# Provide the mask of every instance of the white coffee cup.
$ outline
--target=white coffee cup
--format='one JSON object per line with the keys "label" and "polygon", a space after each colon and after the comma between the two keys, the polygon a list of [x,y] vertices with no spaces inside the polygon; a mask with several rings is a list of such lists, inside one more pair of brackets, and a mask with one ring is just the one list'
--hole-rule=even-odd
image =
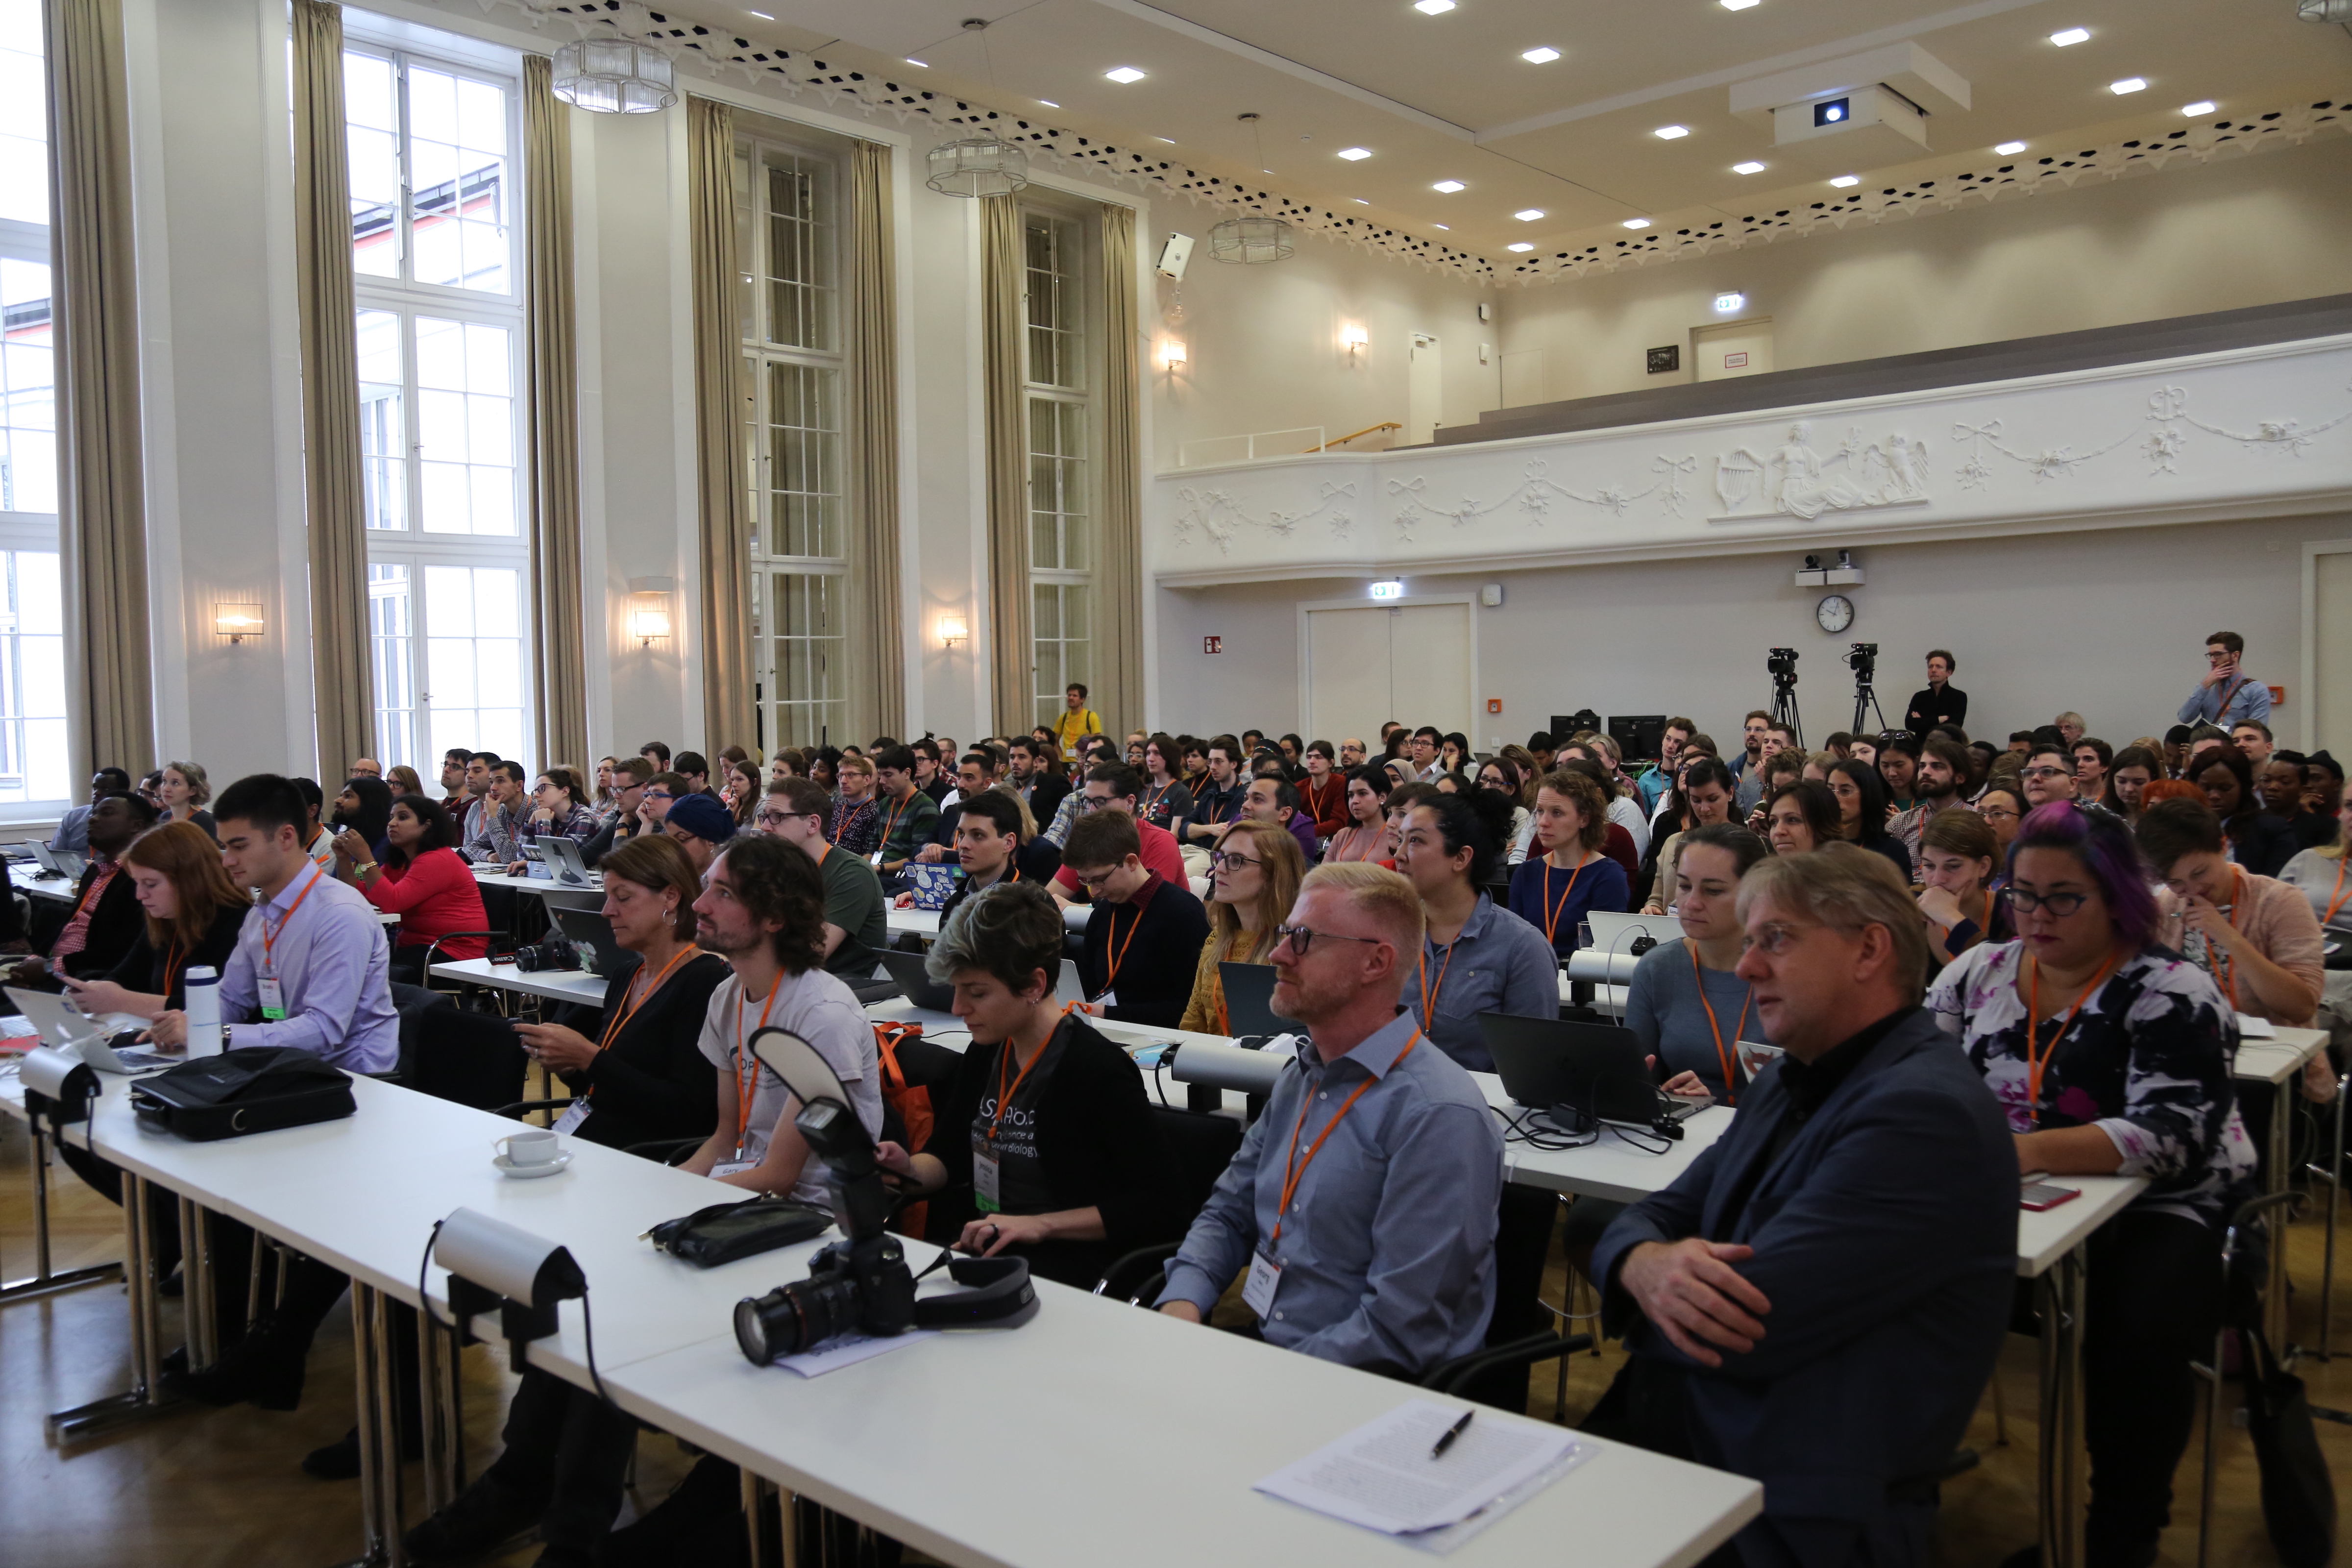
{"label": "white coffee cup", "polygon": [[493,1146],[513,1166],[537,1165],[553,1161],[560,1153],[560,1141],[553,1130],[530,1128],[522,1130],[496,1141]]}

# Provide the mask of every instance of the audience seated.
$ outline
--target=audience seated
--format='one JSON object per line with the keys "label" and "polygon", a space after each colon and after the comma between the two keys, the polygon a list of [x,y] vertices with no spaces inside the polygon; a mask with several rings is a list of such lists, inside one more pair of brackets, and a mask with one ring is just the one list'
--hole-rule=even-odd
{"label": "audience seated", "polygon": [[1274,929],[1292,905],[1306,869],[1296,838],[1284,828],[1266,823],[1245,821],[1233,826],[1211,858],[1210,933],[1200,948],[1192,989],[1179,1026],[1186,1031],[1227,1036],[1232,1034],[1219,965],[1224,962],[1264,963],[1274,941]]}
{"label": "audience seated", "polygon": [[1719,822],[1695,828],[1686,836],[1675,871],[1675,907],[1685,935],[1655,945],[1637,962],[1629,991],[1623,1022],[1641,1040],[1665,1092],[1736,1105],[1747,1079],[1737,1047],[1741,1038],[1754,1039],[1754,985],[1734,973],[1740,960],[1743,931],[1734,904],[1742,878],[1769,853],[1764,842],[1742,827]]}
{"label": "audience seated", "polygon": [[1581,947],[1584,916],[1591,909],[1622,913],[1628,901],[1628,880],[1623,868],[1601,852],[1609,825],[1601,789],[1581,772],[1561,771],[1546,776],[1538,784],[1533,818],[1535,855],[1512,873],[1509,883],[1509,910],[1540,931],[1554,953],[1562,959]]}
{"label": "audience seated", "polygon": [[1766,837],[1775,855],[1799,854],[1816,850],[1839,838],[1839,805],[1826,785],[1800,781],[1775,788],[1767,805]]}
{"label": "audience seated", "polygon": [[1676,862],[1683,839],[1690,829],[1702,826],[1726,823],[1734,805],[1738,785],[1724,763],[1710,754],[1685,755],[1681,761],[1679,780],[1664,798],[1659,823],[1667,829],[1662,839],[1654,832],[1654,848],[1657,850],[1645,866],[1653,887],[1643,904],[1644,913],[1664,914],[1676,885]]}
{"label": "audience seated", "polygon": [[1917,766],[1921,756],[1920,741],[1900,731],[1880,737],[1874,765],[1882,782],[1890,809],[1899,812],[1910,811],[1916,805]]}
{"label": "audience seated", "polygon": [[2262,799],[2254,788],[2252,765],[2243,752],[2225,740],[2194,755],[2188,781],[2198,784],[2226,833],[2230,862],[2266,878],[2275,878],[2301,847],[2290,825],[2262,811]]}
{"label": "audience seated", "polygon": [[[1890,748],[1882,751],[1879,768],[1874,769],[1851,759],[1832,765],[1827,784],[1839,809],[1838,837],[1887,858],[1906,884],[1912,880],[1912,858],[1904,846],[1886,830],[1892,806],[1883,782],[1887,763],[1898,754]],[[1916,800],[1906,811],[1918,810]]]}
{"label": "audience seated", "polygon": [[926,840],[940,814],[936,803],[919,787],[916,752],[906,746],[891,746],[878,751],[873,759],[878,787],[877,809],[879,824],[874,845],[866,856],[869,866],[886,878],[898,875]]}
{"label": "audience seated", "polygon": [[599,831],[595,816],[585,798],[586,791],[578,775],[567,767],[551,767],[537,777],[526,809],[511,832],[518,856],[508,868],[509,874],[520,876],[528,870],[527,859],[520,853],[525,845],[536,845],[541,838],[562,837],[584,847]]}
{"label": "audience seated", "polygon": [[[964,802],[955,832],[957,859],[962,879],[940,910],[941,927],[961,902],[1000,882],[1019,883],[1025,876],[1018,854],[1023,844],[1026,808],[1008,792],[989,791]],[[900,894],[900,907],[911,906],[912,894]]]}
{"label": "audience seated", "polygon": [[2352,1048],[2352,883],[2347,879],[2347,847],[2352,844],[2352,790],[2336,784],[2339,834],[2334,844],[2299,852],[2283,871],[2280,879],[2297,889],[2305,899],[2327,942],[2335,944],[2336,952],[2325,955],[2324,996],[2316,1024],[2328,1029],[2339,1054]]}
{"label": "audience seated", "polygon": [[[2164,885],[2158,897],[2160,942],[2210,974],[2235,1013],[2299,1028],[2310,1025],[2325,987],[2321,926],[2303,891],[2271,877],[2253,874],[2226,859],[2222,824],[2209,807],[2191,799],[2165,800],[2144,813],[2133,830],[2148,869]],[[2332,1097],[2335,1074],[2322,1055],[2308,1063],[2305,1084],[2322,1100]]]}
{"label": "audience seated", "polygon": [[1479,1090],[1462,1068],[1434,1048],[1399,1005],[1416,955],[1424,950],[1422,900],[1402,875],[1353,862],[1324,866],[1310,873],[1276,935],[1275,1011],[1306,1025],[1308,1036],[1184,1239],[1159,1300],[1161,1312],[1201,1323],[1233,1280],[1247,1270],[1243,1300],[1265,1342],[1364,1369],[1409,1378],[1482,1345],[1496,1300],[1494,1238],[1502,1170],[1501,1133]]}
{"label": "audience seated", "polygon": [[388,847],[388,827],[393,806],[400,796],[390,783],[365,775],[354,775],[348,779],[334,803],[324,848],[331,861],[334,853],[334,839],[346,829],[356,832],[375,858],[380,858]]}
{"label": "audience seated", "polygon": [[[2196,1393],[2190,1363],[2210,1353],[2221,1307],[2219,1228],[2249,1191],[2255,1156],[2240,1122],[2230,1069],[2235,1030],[2228,1002],[2204,971],[2162,947],[2162,918],[2131,831],[2112,816],[2054,801],[2030,813],[2010,854],[2010,891],[2022,941],[1982,942],[1961,955],[1935,983],[1927,1005],[1991,1086],[2015,1135],[2015,1170],[2066,1174],[2122,1173],[2148,1179],[2147,1191],[2089,1238],[2083,1368],[2091,1477],[2086,1561],[2100,1563],[2150,1563],[2168,1515],[2173,1477],[2191,1430]],[[1943,1189],[1940,1178],[1919,1184],[1922,1196]]]}
{"label": "audience seated", "polygon": [[1992,881],[2002,857],[2001,846],[1990,823],[1974,811],[1962,810],[1941,813],[1923,829],[1918,869],[1922,885],[1917,902],[1928,926],[1927,934],[1932,955],[1939,967],[1986,939],[1996,924]]}
{"label": "audience seated", "polygon": [[835,762],[837,784],[830,832],[833,844],[848,853],[866,858],[879,851],[880,822],[875,793],[876,776],[872,764],[866,758],[845,753]]}
{"label": "audience seated", "polygon": [[202,808],[212,796],[205,769],[194,763],[173,762],[162,768],[158,793],[163,822],[190,821],[216,837],[215,815]]}
{"label": "audience seated", "polygon": [[521,763],[501,759],[488,765],[485,791],[468,816],[461,848],[465,858],[476,865],[500,870],[520,860],[515,839],[526,810]]}
{"label": "audience seated", "polygon": [[1058,878],[1070,877],[1092,904],[1077,963],[1088,1014],[1118,1021],[1172,1027],[1180,1023],[1191,996],[1199,953],[1209,934],[1208,914],[1182,881],[1171,882],[1144,860],[1139,826],[1124,805],[1088,813],[1074,827]]}
{"label": "audience seated", "polygon": [[[1172,1238],[1181,1225],[1182,1201],[1175,1166],[1132,1058],[1055,1000],[1065,932],[1058,907],[1036,886],[1010,884],[987,889],[946,921],[926,961],[931,977],[954,988],[954,1008],[972,1035],[945,1090],[934,1089],[935,1121],[924,1149],[911,1153],[894,1142],[882,1145],[881,1164],[904,1179],[912,1196],[928,1197],[927,1238],[971,1254],[1025,1256],[1036,1276],[1083,1288],[1092,1284],[1109,1262],[1131,1249]],[[1088,819],[1108,827],[1117,816]]]}
{"label": "audience seated", "polygon": [[2109,791],[2105,804],[2127,823],[2136,820],[2141,809],[2141,793],[2149,784],[2165,775],[2161,758],[2157,752],[2136,744],[2116,753],[2108,775]]}
{"label": "audience seated", "polygon": [[616,758],[613,769],[613,789],[610,808],[597,832],[582,847],[583,862],[595,868],[614,848],[646,834],[642,813],[647,786],[654,776],[653,765],[642,757]]}
{"label": "audience seated", "polygon": [[1886,824],[1886,833],[1901,845],[1912,865],[1916,866],[1924,827],[1932,816],[1964,805],[1971,771],[1969,750],[1947,735],[1930,735],[1922,744],[1914,779],[1915,804],[1909,810],[1895,814]]}
{"label": "audience seated", "polygon": [[1497,907],[1487,890],[1502,863],[1502,846],[1507,827],[1507,804],[1490,791],[1467,795],[1437,795],[1411,806],[1395,862],[1423,901],[1424,938],[1417,967],[1404,994],[1406,1009],[1441,1051],[1472,1071],[1493,1071],[1493,1062],[1476,1021],[1481,1014],[1499,1013],[1526,1017],[1557,1018],[1559,1004],[1558,957],[1540,930],[1507,908]]}
{"label": "audience seated", "polygon": [[1391,776],[1384,768],[1368,763],[1349,768],[1345,775],[1347,825],[1331,836],[1325,848],[1323,864],[1386,860],[1392,855],[1384,812]]}
{"label": "audience seated", "polygon": [[737,837],[733,816],[713,796],[699,793],[688,793],[668,803],[660,816],[661,833],[679,844],[699,874],[706,872],[720,851]]}
{"label": "audience seated", "polygon": [[1186,843],[1211,848],[1221,841],[1229,826],[1240,819],[1248,783],[1240,775],[1241,755],[1239,741],[1229,735],[1221,735],[1209,742],[1205,750],[1206,780],[1192,789],[1193,807],[1183,837]]}
{"label": "audience seated", "polygon": [[[1076,810],[1079,822],[1091,815],[1112,811],[1125,812],[1136,824],[1139,843],[1139,852],[1144,868],[1165,880],[1189,891],[1189,878],[1181,850],[1173,835],[1138,817],[1139,804],[1144,786],[1136,771],[1123,763],[1097,763],[1087,772]],[[1071,867],[1066,844],[1062,853],[1062,864],[1047,885],[1058,905],[1084,901],[1090,896]],[[1188,945],[1183,959],[1189,964],[1199,943]]]}
{"label": "audience seated", "polygon": [[91,777],[88,802],[69,807],[64,814],[57,831],[47,843],[52,851],[81,853],[88,849],[88,819],[99,801],[109,794],[130,794],[132,781],[125,771],[117,767],[101,767]]}
{"label": "audience seated", "polygon": [[392,980],[423,985],[427,955],[436,942],[443,942],[437,957],[444,962],[486,957],[488,942],[480,933],[490,928],[480,888],[455,847],[456,831],[436,801],[404,799],[394,807],[386,829],[388,845],[380,862],[356,829],[347,829],[334,840],[334,854],[373,909],[401,917],[390,961]]}
{"label": "audience seated", "polygon": [[77,884],[70,914],[39,943],[42,952],[8,964],[8,984],[55,991],[68,980],[98,978],[110,973],[133,948],[144,925],[133,879],[122,875],[121,855],[159,820],[154,807],[134,794],[101,796],[86,822],[89,859]]}
{"label": "audience seated", "polygon": [[1189,822],[1193,799],[1181,776],[1182,758],[1179,743],[1167,733],[1153,733],[1145,745],[1142,767],[1146,791],[1139,804],[1139,821],[1174,834]]}
{"label": "audience seated", "polygon": [[1762,861],[1741,882],[1738,900],[1748,945],[1736,973],[1751,984],[1765,1036],[1787,1054],[1757,1076],[1728,1130],[1667,1187],[1617,1217],[1591,1258],[1606,1327],[1625,1331],[1631,1357],[1588,1426],[1762,1481],[1764,1513],[1736,1538],[1738,1560],[1752,1564],[1927,1563],[1937,1475],[1948,1462],[1990,1375],[2010,1311],[2017,1240],[2017,1156],[2002,1135],[1999,1109],[1917,1005],[1928,962],[1922,926],[1907,890],[1884,858],[1839,843],[1817,852]]}
{"label": "audience seated", "polygon": [[2285,824],[2300,848],[2306,849],[2336,842],[2339,833],[2334,812],[2308,807],[2305,799],[2305,765],[2290,758],[2274,754],[2255,773],[2256,786],[2266,816]]}
{"label": "audience seated", "polygon": [[1298,760],[1307,776],[1297,781],[1302,810],[1311,819],[1319,845],[1343,830],[1350,821],[1346,800],[1347,784],[1344,774],[1338,769],[1336,750],[1328,741],[1318,740],[1307,743]]}
{"label": "audience seated", "polygon": [[869,863],[835,850],[825,833],[831,797],[820,786],[805,777],[790,776],[769,783],[763,802],[755,817],[755,827],[797,847],[817,863],[824,888],[824,968],[856,984],[875,973],[877,952],[888,945],[886,898],[879,879]]}

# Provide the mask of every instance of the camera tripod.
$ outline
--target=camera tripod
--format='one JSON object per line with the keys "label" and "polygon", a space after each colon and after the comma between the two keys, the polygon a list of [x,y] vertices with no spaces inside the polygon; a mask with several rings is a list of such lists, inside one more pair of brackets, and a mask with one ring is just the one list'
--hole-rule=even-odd
{"label": "camera tripod", "polygon": [[[1854,713],[1849,733],[1858,737],[1874,736],[1885,731],[1886,728],[1885,718],[1875,697],[1873,676],[1867,672],[1857,670]],[[1865,719],[1874,714],[1878,721],[1876,729],[1865,728]]]}
{"label": "camera tripod", "polygon": [[1802,742],[1801,723],[1795,694],[1796,677],[1792,670],[1785,674],[1774,673],[1775,689],[1770,721],[1775,727],[1786,729],[1796,744],[1801,749]]}

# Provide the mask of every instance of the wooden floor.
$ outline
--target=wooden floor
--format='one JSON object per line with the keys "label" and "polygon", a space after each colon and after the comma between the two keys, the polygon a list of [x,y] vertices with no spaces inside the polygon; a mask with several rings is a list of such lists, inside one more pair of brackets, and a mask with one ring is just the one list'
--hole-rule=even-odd
{"label": "wooden floor", "polygon": [[[128,1363],[125,1308],[121,1287],[104,1285],[0,1308],[0,1561],[15,1568],[113,1568],[125,1563],[167,1563],[178,1568],[318,1568],[357,1553],[356,1486],[310,1480],[297,1467],[306,1450],[341,1436],[353,1417],[349,1328],[341,1308],[330,1320],[311,1357],[310,1391],[297,1413],[183,1408],[62,1452],[46,1440],[44,1415],[125,1387]],[[1998,1377],[2007,1403],[2007,1445],[1997,1444],[1991,1399],[1982,1405],[1968,1439],[1985,1461],[1946,1489],[1937,1560],[1950,1568],[1986,1568],[2034,1537],[2035,1388],[2033,1341],[2011,1336]],[[2276,1563],[2260,1518],[2255,1462],[2242,1430],[2225,1432],[2212,1563],[2236,1568]],[[121,1213],[59,1166],[51,1173],[55,1268],[120,1258]],[[0,1273],[17,1278],[32,1268],[27,1141],[20,1122],[0,1118]],[[465,1411],[471,1474],[494,1456],[509,1377],[500,1351],[477,1349],[467,1355]],[[2294,1338],[2315,1345],[2323,1227],[2315,1217],[2294,1226],[2290,1239]],[[2352,1406],[2352,1281],[2347,1278],[2336,1317],[2343,1364],[2302,1363],[2315,1405]],[[2195,1563],[2200,1428],[2179,1474],[2179,1500],[2160,1562],[2170,1566]],[[623,1515],[657,1501],[691,1462],[673,1441],[650,1435],[639,1443],[638,1495]],[[1570,1363],[1564,1413],[1572,1424],[1598,1399],[1622,1358],[1615,1345]],[[2352,1426],[2320,1421],[2320,1438],[2339,1475],[2352,1474]],[[1529,1413],[1552,1415],[1557,1373],[1545,1367],[1531,1379]],[[420,1476],[409,1468],[410,1521],[419,1516]],[[499,1560],[499,1568],[524,1568],[537,1553],[530,1548]],[[1558,1302],[1566,1277],[1555,1260],[1546,1295]],[[166,1345],[177,1343],[177,1303],[167,1303]]]}

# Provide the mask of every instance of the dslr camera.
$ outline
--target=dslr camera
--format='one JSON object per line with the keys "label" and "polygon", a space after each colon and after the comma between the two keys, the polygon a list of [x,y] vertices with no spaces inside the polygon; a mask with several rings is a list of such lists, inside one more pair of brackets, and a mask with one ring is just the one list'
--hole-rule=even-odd
{"label": "dslr camera", "polygon": [[824,1247],[812,1258],[808,1277],[739,1302],[733,1312],[738,1344],[751,1363],[763,1366],[854,1331],[873,1337],[896,1336],[916,1327],[1016,1326],[1036,1312],[1037,1299],[1024,1258],[955,1258],[948,1265],[950,1279],[971,1289],[919,1300],[900,1239],[885,1228],[897,1202],[883,1180],[874,1145],[831,1069],[804,1040],[773,1026],[757,1032],[747,1047],[782,1079],[802,1106],[793,1125],[824,1165],[831,1207],[843,1238]]}
{"label": "dslr camera", "polygon": [[558,930],[541,942],[519,948],[514,954],[516,969],[525,973],[540,973],[581,970],[582,963],[573,943]]}

